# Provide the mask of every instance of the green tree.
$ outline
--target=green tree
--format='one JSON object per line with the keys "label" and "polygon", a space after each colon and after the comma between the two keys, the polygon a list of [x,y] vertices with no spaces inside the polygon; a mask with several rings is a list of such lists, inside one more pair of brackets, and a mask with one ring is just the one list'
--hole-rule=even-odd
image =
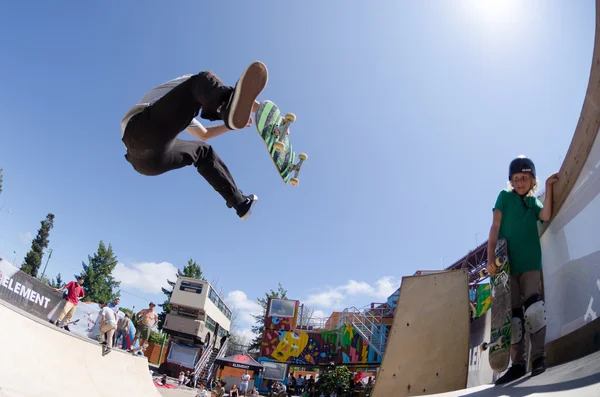
{"label": "green tree", "polygon": [[264,322],[266,314],[267,308],[268,298],[287,299],[287,291],[282,286],[279,282],[278,285],[277,292],[271,289],[269,293],[265,293],[265,298],[257,298],[257,302],[262,308],[262,313],[259,315],[253,315],[256,325],[252,327],[252,331],[256,336],[250,343],[248,350],[252,352],[258,352],[260,349],[260,345],[262,340],[264,329]]}
{"label": "green tree", "polygon": [[41,226],[36,237],[32,242],[31,249],[27,254],[21,267],[22,271],[32,276],[37,278],[37,274],[42,262],[43,250],[49,245],[49,231],[53,228],[54,214],[49,213],[46,218],[46,219],[41,222]]}
{"label": "green tree", "polygon": [[52,288],[57,288],[61,287],[64,283],[64,281],[63,281],[60,273],[59,272],[56,278],[57,279],[52,279],[49,284]]}
{"label": "green tree", "polygon": [[83,300],[97,302],[101,300],[108,302],[121,295],[119,290],[116,294],[112,289],[120,287],[120,282],[116,281],[112,275],[112,273],[117,264],[117,257],[114,255],[111,243],[107,248],[102,240],[101,240],[97,251],[93,257],[88,255],[88,264],[82,263],[83,271],[80,276],[84,278],[83,288],[86,296]]}
{"label": "green tree", "polygon": [[317,390],[321,391],[325,396],[335,392],[339,396],[346,395],[350,389],[350,381],[352,378],[353,372],[349,370],[346,366],[339,366],[337,367],[331,367],[320,374],[315,386]]}
{"label": "green tree", "polygon": [[[196,261],[190,258],[186,266],[184,266],[183,270],[178,269],[176,276],[177,279],[182,276],[192,278],[198,279],[206,281],[200,266],[196,262]],[[162,304],[158,304],[163,310],[158,316],[159,321],[157,326],[159,330],[162,330],[166,316],[170,311],[170,300],[172,293],[172,289],[168,290],[164,288],[161,288],[163,293],[167,296],[167,300],[165,300]],[[173,288],[176,282],[171,281],[167,279],[167,283]]]}

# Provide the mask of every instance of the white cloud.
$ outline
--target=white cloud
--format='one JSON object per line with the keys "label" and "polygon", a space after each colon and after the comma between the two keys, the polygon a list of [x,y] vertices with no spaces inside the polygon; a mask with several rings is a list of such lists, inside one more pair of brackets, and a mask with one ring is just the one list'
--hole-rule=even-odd
{"label": "white cloud", "polygon": [[314,310],[312,317],[314,319],[325,319],[330,316],[324,312],[325,311],[319,310]]}
{"label": "white cloud", "polygon": [[174,265],[168,262],[144,262],[127,265],[119,262],[112,273],[116,280],[121,282],[122,289],[133,288],[148,293],[162,293],[161,286],[168,289],[172,288],[167,284],[167,279],[174,281],[176,279],[177,269]]}
{"label": "white cloud", "polygon": [[240,290],[235,290],[228,293],[224,299],[228,305],[235,313],[235,324],[233,324],[232,331],[244,341],[242,343],[248,343],[253,340],[256,336],[252,331],[250,327],[256,323],[253,315],[261,315],[263,311],[262,307],[254,300],[250,300],[245,292]]}
{"label": "white cloud", "polygon": [[32,233],[30,232],[21,232],[19,235],[22,242],[28,244],[26,243],[30,243],[32,239]]}
{"label": "white cloud", "polygon": [[244,344],[249,344],[256,336],[252,331],[250,328],[245,328],[236,332],[237,335],[242,339]]}
{"label": "white cloud", "polygon": [[253,315],[258,315],[262,314],[262,307],[255,301],[249,299],[246,293],[240,290],[235,290],[228,293],[226,297],[224,298],[226,302],[232,309],[236,311],[237,316],[236,320],[238,324],[234,324],[239,328],[245,327],[256,324]]}
{"label": "white cloud", "polygon": [[339,287],[325,292],[309,295],[306,300],[306,304],[310,306],[325,307],[327,308],[332,307],[336,307],[340,305],[344,300],[344,293],[340,292]]}
{"label": "white cloud", "polygon": [[354,302],[360,306],[366,305],[372,302],[373,300],[382,302],[386,299],[400,286],[400,282],[391,276],[386,276],[375,281],[374,286],[368,283],[363,281],[350,280],[344,285],[329,288],[324,291],[309,295],[305,301],[307,305],[321,308],[341,310],[352,305]]}

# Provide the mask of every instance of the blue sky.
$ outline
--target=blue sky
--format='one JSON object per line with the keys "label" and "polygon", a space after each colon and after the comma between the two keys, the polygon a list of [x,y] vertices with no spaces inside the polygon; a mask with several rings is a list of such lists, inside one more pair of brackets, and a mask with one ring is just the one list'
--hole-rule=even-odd
{"label": "blue sky", "polygon": [[[4,168],[4,190],[0,196],[0,249],[11,262],[16,251],[19,266],[47,212],[57,216],[49,239],[53,253],[47,273],[70,278],[96,250],[101,239],[112,244],[119,260],[123,305],[141,308],[150,299],[162,301],[164,296],[157,292],[166,277],[194,257],[206,274],[243,314],[257,309],[254,300],[281,282],[291,298],[301,299],[323,313],[382,300],[399,285],[401,277],[422,269],[440,269],[449,265],[487,238],[494,201],[506,182],[508,162],[520,153],[533,157],[541,182],[559,168],[577,123],[589,77],[594,33],[594,1],[442,1],[380,1],[376,6],[362,2],[179,2],[147,1],[143,3],[71,2],[30,4],[11,1],[0,14],[0,43],[3,55],[0,65],[0,168]],[[256,59],[269,66],[269,82],[259,99],[270,99],[298,116],[290,138],[298,151],[309,153],[297,187],[283,186],[253,126],[209,141],[228,165],[241,189],[260,197],[250,220],[241,221],[192,167],[156,177],[138,175],[125,160],[119,129],[122,115],[153,86],[183,74],[211,70],[232,86],[245,67]],[[248,327],[246,315],[240,316],[240,328]]]}

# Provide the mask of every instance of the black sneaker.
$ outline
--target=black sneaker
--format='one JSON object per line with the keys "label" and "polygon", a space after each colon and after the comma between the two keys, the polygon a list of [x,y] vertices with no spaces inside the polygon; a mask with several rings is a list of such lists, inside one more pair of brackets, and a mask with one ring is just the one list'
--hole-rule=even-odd
{"label": "black sneaker", "polygon": [[532,361],[532,370],[531,377],[536,376],[546,371],[545,361],[544,357],[540,357]]}
{"label": "black sneaker", "polygon": [[244,197],[244,201],[236,207],[236,213],[242,220],[246,220],[250,215],[253,207],[258,199],[257,195],[252,194]]}
{"label": "black sneaker", "polygon": [[243,72],[227,102],[222,105],[220,109],[221,116],[227,128],[231,130],[238,130],[246,127],[251,116],[253,106],[256,99],[260,93],[266,86],[268,79],[268,74],[267,67],[261,62],[255,61]]}
{"label": "black sneaker", "polygon": [[496,385],[504,384],[510,382],[511,382],[524,376],[526,372],[526,369],[524,365],[517,364],[513,364],[506,373],[495,382]]}

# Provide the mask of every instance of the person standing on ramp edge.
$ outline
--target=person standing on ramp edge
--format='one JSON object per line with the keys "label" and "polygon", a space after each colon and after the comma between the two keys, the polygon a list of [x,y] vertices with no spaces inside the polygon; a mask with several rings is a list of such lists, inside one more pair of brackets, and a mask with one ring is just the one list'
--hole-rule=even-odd
{"label": "person standing on ramp edge", "polygon": [[504,384],[520,378],[526,374],[526,360],[528,348],[524,335],[526,330],[530,335],[532,366],[532,377],[545,372],[545,353],[546,313],[542,293],[542,254],[537,221],[548,222],[552,214],[553,186],[558,179],[557,173],[547,178],[544,205],[535,196],[537,185],[535,165],[530,159],[524,156],[519,156],[510,163],[508,180],[510,184],[509,189],[500,191],[493,209],[493,223],[489,232],[487,270],[492,275],[496,274],[495,258],[495,249],[498,239],[504,237],[507,241],[510,270],[510,285],[512,314],[511,357],[512,365],[504,375],[497,380],[495,384]]}
{"label": "person standing on ramp edge", "polygon": [[[198,171],[224,199],[228,208],[234,208],[238,216],[244,220],[248,218],[257,199],[255,194],[245,195],[237,186],[227,167],[211,146],[203,142],[232,130],[243,129],[251,123],[251,113],[257,106],[256,99],[267,83],[268,73],[266,66],[260,62],[253,62],[244,71],[234,87],[225,86],[215,74],[209,71],[203,71],[197,74],[181,76],[153,88],[133,107],[121,119],[122,140],[127,150],[125,158],[139,174],[153,176],[194,164]],[[225,124],[209,127],[205,127],[194,118],[200,113],[201,118],[212,121],[222,120]],[[200,141],[181,140],[176,137],[184,130],[202,140]]]}

